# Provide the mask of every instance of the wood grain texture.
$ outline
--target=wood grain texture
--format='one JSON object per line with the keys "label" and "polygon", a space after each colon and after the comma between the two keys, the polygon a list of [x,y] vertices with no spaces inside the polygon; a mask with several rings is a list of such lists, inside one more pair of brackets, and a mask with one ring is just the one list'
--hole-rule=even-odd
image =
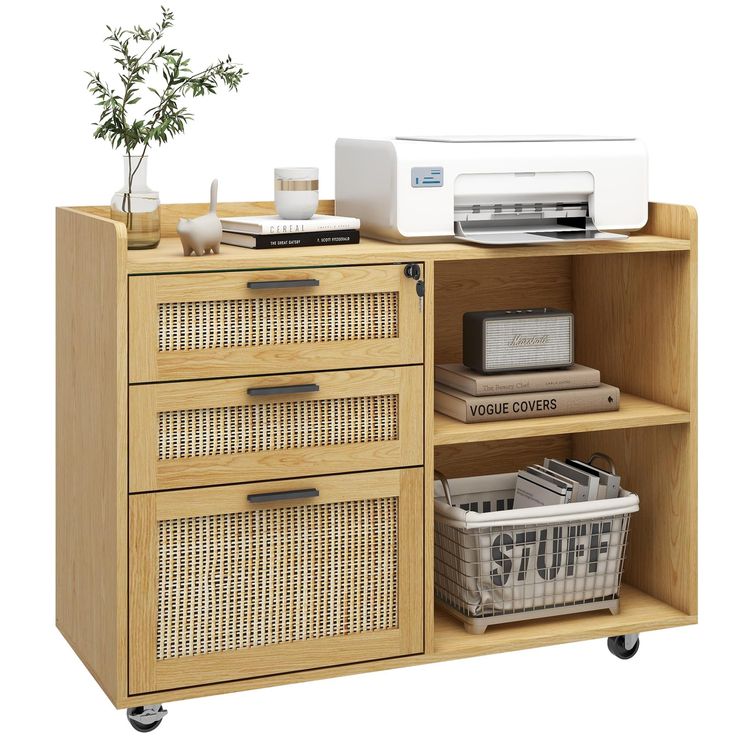
{"label": "wood grain texture", "polygon": [[423,561],[424,565],[424,651],[431,654],[434,644],[434,498],[434,419],[433,402],[434,388],[435,344],[434,335],[435,263],[430,261],[422,265],[422,277],[425,283],[425,295],[423,307],[424,329],[424,390],[423,394],[424,422],[423,442],[424,480],[424,505],[423,509],[424,529]]}
{"label": "wood grain texture", "polygon": [[645,397],[689,412],[689,426],[611,433],[596,437],[576,437],[575,444],[582,452],[605,442],[610,454],[625,468],[624,481],[638,493],[641,488],[642,510],[632,519],[632,546],[626,569],[626,579],[664,601],[693,615],[697,610],[697,215],[692,207],[651,204],[646,232],[690,240],[690,251],[678,253],[633,255],[627,258],[614,255],[591,259],[576,259],[573,271],[578,359],[600,368],[603,380]]}
{"label": "wood grain texture", "polygon": [[448,416],[435,413],[435,446],[469,442],[477,442],[515,438],[565,434],[583,432],[596,432],[611,429],[689,423],[691,414],[686,411],[621,392],[619,411],[549,417],[520,419],[492,422],[464,423]]}
{"label": "wood grain texture", "polygon": [[672,238],[689,241],[690,247],[697,246],[697,213],[694,207],[687,205],[670,204],[650,202],[648,209],[648,220],[646,225],[639,231],[637,235]]}
{"label": "wood grain texture", "polygon": [[[401,264],[363,267],[299,269],[135,277],[130,281],[130,379],[132,383],[169,380],[283,373],[285,365],[292,372],[320,369],[358,368],[379,365],[417,364],[422,362],[422,318],[413,280],[406,278]],[[247,286],[262,281],[287,281],[316,280],[317,286],[259,289]],[[235,329],[251,313],[247,344],[232,345]],[[167,321],[160,316],[161,305],[176,314]],[[160,349],[160,332],[174,346],[170,349]],[[242,309],[228,308],[230,303],[242,304]],[[372,294],[376,300],[366,305]],[[208,346],[220,340],[218,347]]]}
{"label": "wood grain texture", "polygon": [[129,506],[129,612],[129,692],[139,692],[146,689],[145,685],[155,682],[155,658],[151,654],[156,652],[157,621],[158,571],[157,563],[159,543],[157,523],[159,519],[158,498],[154,493],[137,496]]}
{"label": "wood grain texture", "polygon": [[460,261],[437,264],[435,271],[435,355],[437,364],[462,362],[462,325],[464,312],[503,309],[514,309],[534,307],[554,307],[568,311],[572,305],[571,282],[571,259],[567,257],[492,259],[485,261]]}
{"label": "wood grain texture", "polygon": [[315,488],[319,491],[319,496],[301,499],[296,502],[300,507],[362,499],[373,499],[398,496],[398,491],[402,479],[401,470],[385,470],[341,475],[300,477],[296,479],[227,485],[204,489],[200,488],[181,490],[174,493],[142,494],[143,498],[155,498],[152,521],[158,521],[175,518],[188,518],[216,514],[229,514],[266,508],[275,509],[295,506],[294,500],[271,500],[265,504],[247,499],[251,495],[298,490],[306,487]]}
{"label": "wood grain texture", "polygon": [[597,241],[589,243],[568,243],[551,246],[478,246],[457,242],[421,244],[394,244],[363,237],[359,244],[273,249],[248,249],[222,245],[219,254],[200,257],[184,257],[179,238],[164,238],[155,250],[128,251],[128,273],[133,274],[200,272],[224,270],[249,270],[263,268],[317,267],[324,266],[428,261],[482,261],[500,259],[534,259],[542,257],[565,257],[573,255],[587,255],[621,253],[687,251],[691,245],[687,240],[648,235],[635,235],[624,241]]}
{"label": "wood grain texture", "polygon": [[620,611],[616,616],[606,611],[567,615],[554,618],[528,621],[491,627],[482,635],[467,634],[461,625],[448,614],[437,610],[435,655],[448,657],[471,656],[612,636],[629,633],[638,633],[655,629],[694,623],[692,617],[630,586],[624,585],[621,590]]}
{"label": "wood grain texture", "polygon": [[435,468],[443,473],[448,479],[514,472],[530,464],[538,463],[546,457],[562,458],[571,456],[572,442],[569,434],[555,436],[502,440],[444,445],[435,448]]}
{"label": "wood grain texture", "polygon": [[[131,499],[131,600],[130,619],[131,653],[131,692],[135,693],[237,679],[367,660],[394,657],[421,652],[423,647],[422,510],[423,485],[421,468],[344,476],[330,476],[308,479],[320,492],[319,498],[282,502],[253,503],[247,499],[249,494],[284,490],[284,483],[251,484],[218,489],[140,495]],[[156,659],[156,641],[159,582],[158,521],[192,516],[226,514],[298,506],[313,506],[378,497],[398,499],[398,626],[380,630],[234,649],[204,654],[163,659]],[[311,529],[304,531],[305,553],[316,559],[329,555],[329,534],[322,536]],[[320,610],[297,610],[283,615],[319,619]],[[283,560],[268,561],[269,549],[259,549],[255,554],[264,554],[264,566],[283,564]],[[278,627],[278,621],[263,621],[264,628]],[[263,586],[270,585],[269,576],[264,574]],[[313,601],[303,601],[304,606],[311,606]]]}
{"label": "wood grain texture", "polygon": [[[397,367],[246,378],[134,385],[130,389],[130,490],[134,492],[281,478],[415,465],[422,464],[423,414],[422,410],[423,371],[421,366]],[[299,402],[339,400],[383,396],[397,396],[397,411],[390,415],[388,409],[375,409],[376,422],[386,426],[386,438],[369,427],[367,417],[338,408],[342,428],[355,434],[355,442],[327,441],[322,445],[300,444],[302,435],[313,430],[328,439],[335,428],[313,426],[314,418],[305,419],[293,409],[294,420],[256,419],[253,411],[247,427],[241,427],[247,442],[265,448],[252,451],[216,451],[215,447],[228,443],[232,425],[209,424],[202,431],[203,450],[197,454],[159,459],[159,413],[237,407],[275,407],[269,417],[286,416],[287,407]],[[297,384],[316,384],[320,389],[314,393],[255,396],[248,395],[248,388],[287,387]],[[187,428],[187,437],[197,437],[195,428]],[[280,445],[277,441],[277,429],[286,437]],[[390,425],[394,421],[398,424],[395,437]]]}
{"label": "wood grain texture", "polygon": [[127,497],[124,490],[127,485],[127,317],[124,227],[110,221],[61,209],[57,210],[56,290],[56,351],[57,373],[56,396],[56,624],[113,702],[127,692],[126,669],[127,634],[126,619]]}
{"label": "wood grain texture", "polygon": [[626,581],[662,601],[690,615],[697,615],[697,490],[692,480],[690,451],[693,429],[687,425],[599,433],[592,435],[574,435],[573,445],[576,457],[585,457],[596,451],[604,452],[614,459],[617,471],[621,474],[623,486],[640,496],[640,511],[632,516],[624,577]]}
{"label": "wood grain texture", "polygon": [[695,624],[698,618],[686,614],[628,585],[622,585],[621,607],[619,615],[613,616],[603,611],[507,624],[490,628],[483,636],[467,634],[460,623],[439,609],[435,615],[435,650],[430,653],[304,671],[292,672],[274,676],[220,683],[126,698],[116,704],[119,708],[161,701],[168,702],[197,697],[275,686],[452,660],[456,659],[565,643]]}
{"label": "wood grain texture", "polygon": [[602,381],[618,386],[621,390],[684,410],[690,410],[692,381],[691,344],[691,313],[690,252],[683,253],[612,255],[575,259],[573,272],[576,343],[576,360],[582,364],[594,366],[600,370]]}

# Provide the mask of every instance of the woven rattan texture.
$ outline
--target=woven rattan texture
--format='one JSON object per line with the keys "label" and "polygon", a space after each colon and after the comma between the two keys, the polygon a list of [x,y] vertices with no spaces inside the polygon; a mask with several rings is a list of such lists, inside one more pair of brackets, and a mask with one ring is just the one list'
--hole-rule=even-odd
{"label": "woven rattan texture", "polygon": [[269,509],[159,521],[158,617],[156,655],[158,660],[395,628],[398,624],[398,498],[383,498]]}
{"label": "woven rattan texture", "polygon": [[251,405],[163,411],[159,412],[158,453],[159,460],[332,446],[397,440],[399,435],[398,394],[351,397],[300,401],[286,401]]}
{"label": "woven rattan texture", "polygon": [[398,292],[380,292],[376,293],[273,297],[265,298],[159,303],[158,349],[162,352],[223,348],[253,347],[286,344],[319,343],[394,338],[398,337]]}

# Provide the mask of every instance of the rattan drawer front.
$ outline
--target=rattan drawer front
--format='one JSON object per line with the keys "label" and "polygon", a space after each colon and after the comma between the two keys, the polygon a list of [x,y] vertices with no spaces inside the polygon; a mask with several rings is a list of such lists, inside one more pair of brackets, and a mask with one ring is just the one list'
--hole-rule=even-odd
{"label": "rattan drawer front", "polygon": [[130,601],[130,680],[133,694],[415,653],[422,649],[422,469],[404,469],[188,491],[139,495],[131,498]]}
{"label": "rattan drawer front", "polygon": [[422,464],[422,366],[411,366],[250,378],[138,385],[130,388],[130,488],[132,492],[191,487]]}
{"label": "rattan drawer front", "polygon": [[132,383],[179,379],[281,373],[286,365],[290,371],[420,363],[422,359],[422,318],[414,281],[404,275],[402,265],[148,276],[133,277],[130,281],[130,379]]}

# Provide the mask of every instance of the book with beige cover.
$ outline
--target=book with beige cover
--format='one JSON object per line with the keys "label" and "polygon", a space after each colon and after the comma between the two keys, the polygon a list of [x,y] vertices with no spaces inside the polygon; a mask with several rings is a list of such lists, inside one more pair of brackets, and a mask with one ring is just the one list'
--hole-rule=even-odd
{"label": "book with beige cover", "polygon": [[435,384],[435,410],[466,423],[484,422],[537,417],[555,416],[612,411],[619,409],[620,392],[618,388],[605,384],[596,387],[504,395],[496,397],[476,397],[443,385]]}
{"label": "book with beige cover", "polygon": [[594,387],[600,385],[600,370],[576,364],[566,369],[515,372],[502,374],[488,375],[481,374],[459,363],[436,365],[435,370],[435,378],[436,382],[464,392],[473,396],[503,395],[508,394]]}

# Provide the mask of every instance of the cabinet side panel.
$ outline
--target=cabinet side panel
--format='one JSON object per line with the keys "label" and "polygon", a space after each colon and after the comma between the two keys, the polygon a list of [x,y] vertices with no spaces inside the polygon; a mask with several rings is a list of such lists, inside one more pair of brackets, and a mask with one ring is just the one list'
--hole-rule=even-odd
{"label": "cabinet side panel", "polygon": [[691,240],[691,247],[696,236],[697,218],[696,210],[692,206],[649,202],[648,221],[644,228],[635,234],[644,235],[650,235]]}
{"label": "cabinet side panel", "polygon": [[126,352],[125,243],[120,224],[60,208],[57,212],[56,315],[56,624],[113,703],[125,696],[123,648],[125,644],[126,570],[127,510],[125,491],[127,461],[126,403],[127,357]]}
{"label": "cabinet side panel", "polygon": [[682,252],[580,257],[573,258],[573,287],[576,316],[576,359],[601,369],[602,379],[626,391],[691,412],[689,425],[607,433],[585,439],[579,435],[574,442],[577,454],[601,448],[624,466],[623,481],[633,492],[642,489],[642,509],[632,522],[632,544],[625,578],[629,583],[693,616],[697,611],[697,214],[691,206],[651,204],[646,233],[690,240],[690,250]]}

